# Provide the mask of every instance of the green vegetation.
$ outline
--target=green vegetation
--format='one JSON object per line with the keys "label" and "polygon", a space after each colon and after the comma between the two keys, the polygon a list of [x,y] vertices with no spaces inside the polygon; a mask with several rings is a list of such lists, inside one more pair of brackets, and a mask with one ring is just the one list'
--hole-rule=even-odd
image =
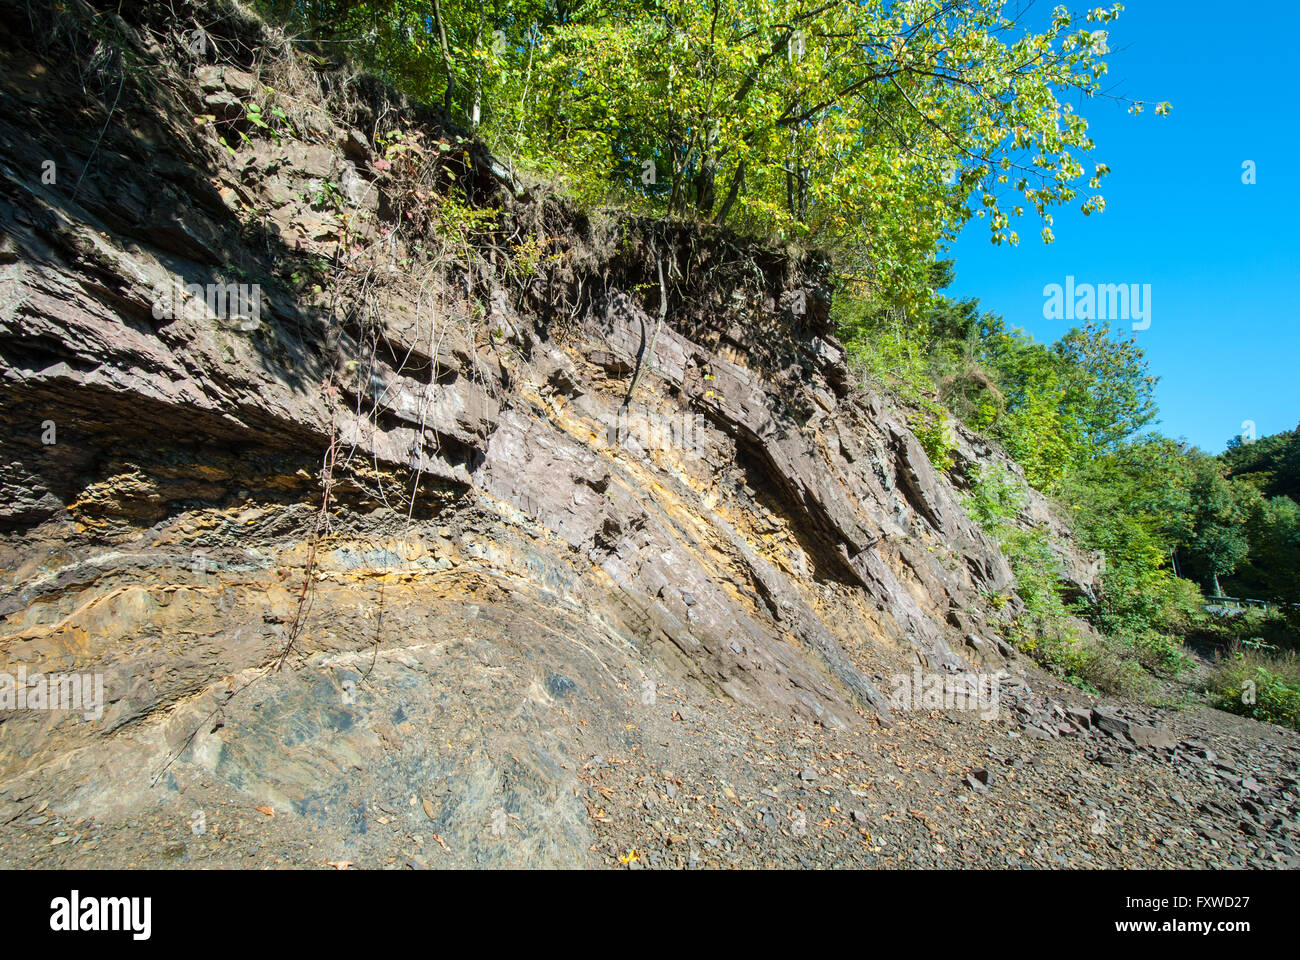
{"label": "green vegetation", "polygon": [[1209,684],[1211,701],[1222,709],[1272,723],[1283,724],[1300,730],[1300,661],[1293,650],[1282,654],[1271,653],[1269,646],[1257,643],[1237,644],[1225,659],[1218,664]]}
{"label": "green vegetation", "polygon": [[[1024,469],[1024,481],[997,470],[973,478],[967,499],[971,514],[1001,543],[1015,573],[1025,610],[1012,630],[1012,640],[1063,675],[1089,688],[1135,692],[1150,687],[1150,678],[1177,675],[1190,663],[1181,645],[1188,636],[1210,637],[1225,645],[1240,639],[1246,623],[1282,648],[1294,648],[1300,632],[1300,608],[1281,606],[1267,615],[1224,621],[1205,616],[1206,595],[1233,594],[1285,605],[1300,600],[1300,508],[1283,492],[1297,489],[1300,431],[1230,445],[1226,453],[1216,458],[1148,430],[1156,414],[1153,379],[1137,343],[1117,336],[1105,325],[1087,323],[1051,345],[1040,344],[994,315],[980,314],[977,303],[938,296],[905,323],[886,312],[859,311],[841,326],[859,364],[925,417],[938,410],[997,440]],[[1024,495],[1017,482],[1047,495],[1071,521],[1080,547],[1105,555],[1102,589],[1094,596],[1075,596],[1061,577],[1046,531],[1025,529],[1014,522]],[[931,273],[936,289],[950,281],[951,266],[940,262]],[[1101,633],[1100,641],[1077,628],[1083,619]],[[1289,675],[1277,666],[1264,666],[1276,676]]]}
{"label": "green vegetation", "polygon": [[[1220,460],[1238,506],[1238,513],[1246,516],[1245,536],[1250,548],[1234,567],[1222,571],[1225,587],[1235,596],[1245,596],[1281,602],[1300,602],[1300,447],[1300,428],[1249,442],[1234,437]],[[1293,611],[1292,622],[1298,617]]]}
{"label": "green vegetation", "polygon": [[1125,602],[1129,578],[1108,576],[1102,597],[1091,601],[1072,595],[1064,582],[1063,572],[1046,530],[1018,526],[1016,522],[1025,501],[1025,483],[998,467],[985,467],[973,480],[965,500],[969,512],[1001,545],[1016,578],[1016,591],[1025,609],[1010,627],[1009,638],[1021,649],[1078,686],[1097,692],[1144,692],[1151,688],[1149,671],[1172,672],[1180,666],[1178,649],[1164,635],[1127,627],[1123,619],[1099,635],[1084,629],[1082,618],[1091,614],[1095,626],[1105,629],[1099,621],[1108,609],[1128,613]]}
{"label": "green vegetation", "polygon": [[1030,213],[1050,240],[1053,207],[1077,202],[1085,212],[1101,211],[1104,163],[1086,170],[1080,156],[1092,148],[1086,120],[1074,111],[1075,98],[1095,95],[1104,80],[1108,24],[1118,16],[1120,5],[1074,14],[1059,7],[1037,33],[1007,17],[1002,0],[979,0],[956,7],[941,0],[845,4],[812,0],[399,0],[263,0],[269,15],[338,54],[358,59],[420,100],[434,103],[516,167],[564,184],[581,200],[728,224],[746,233],[802,242],[834,253],[845,275],[857,278],[876,302],[908,307],[925,301],[928,266],[937,248],[973,215],[987,222],[994,242],[1018,242],[1013,219]]}

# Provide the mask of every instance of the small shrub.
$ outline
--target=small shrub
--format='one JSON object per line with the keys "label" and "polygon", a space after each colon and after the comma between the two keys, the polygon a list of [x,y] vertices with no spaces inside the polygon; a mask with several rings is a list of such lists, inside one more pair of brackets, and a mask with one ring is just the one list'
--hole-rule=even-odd
{"label": "small shrub", "polygon": [[1300,730],[1300,661],[1294,651],[1279,652],[1268,644],[1248,641],[1235,643],[1227,656],[1218,662],[1210,678],[1207,690],[1211,704],[1223,710]]}

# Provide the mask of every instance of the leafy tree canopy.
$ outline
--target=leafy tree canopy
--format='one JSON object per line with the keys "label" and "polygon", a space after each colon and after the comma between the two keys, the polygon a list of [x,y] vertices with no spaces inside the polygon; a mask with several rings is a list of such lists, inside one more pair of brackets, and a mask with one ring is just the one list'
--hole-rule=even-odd
{"label": "leafy tree canopy", "polygon": [[1005,0],[859,0],[481,0],[266,0],[270,9],[328,39],[343,41],[417,96],[439,103],[518,162],[567,180],[579,194],[604,200],[611,194],[659,212],[728,222],[752,232],[799,239],[839,254],[840,266],[890,302],[915,306],[927,296],[928,261],[971,215],[987,221],[993,242],[1019,242],[1013,219],[1032,212],[1050,242],[1053,207],[1077,202],[1086,214],[1105,208],[1098,190],[1108,167],[1081,159],[1094,145],[1073,102],[1099,94],[1110,25],[1123,8],[1118,4],[1075,13],[1057,6],[1038,31],[1017,22]]}

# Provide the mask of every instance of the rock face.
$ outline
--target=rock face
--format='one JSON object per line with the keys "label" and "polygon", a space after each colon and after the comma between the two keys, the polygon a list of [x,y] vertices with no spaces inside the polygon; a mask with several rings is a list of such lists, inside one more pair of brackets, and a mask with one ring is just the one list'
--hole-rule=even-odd
{"label": "rock face", "polygon": [[[410,815],[472,863],[585,863],[587,818],[574,777],[584,755],[631,750],[640,716],[722,699],[840,729],[890,717],[878,679],[902,670],[1000,669],[1012,654],[985,599],[1010,592],[1004,558],[965,515],[951,481],[934,469],[899,411],[855,384],[831,329],[823,266],[814,258],[749,246],[710,230],[625,219],[602,222],[526,192],[478,147],[366,78],[311,69],[237,7],[221,20],[205,63],[147,6],[103,7],[111,35],[96,72],[84,73],[87,37],[72,20],[53,30],[7,0],[0,107],[0,559],[3,672],[102,674],[103,714],[0,712],[0,822],[54,796],[62,810],[104,816],[190,795],[249,797],[332,830],[342,856],[374,843],[374,818]],[[248,104],[269,88],[300,104],[271,134],[247,120]],[[430,158],[412,182],[400,154],[374,146],[405,131]],[[446,195],[452,174],[482,222],[456,221]]]}

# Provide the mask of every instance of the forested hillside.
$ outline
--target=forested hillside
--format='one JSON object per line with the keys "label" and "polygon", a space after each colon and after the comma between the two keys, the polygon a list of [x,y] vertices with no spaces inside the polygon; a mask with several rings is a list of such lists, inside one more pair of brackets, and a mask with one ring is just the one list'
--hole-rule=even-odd
{"label": "forested hillside", "polygon": [[[1073,329],[1054,344],[1042,344],[997,316],[980,312],[977,303],[939,297],[904,323],[892,316],[861,313],[842,324],[847,341],[866,369],[940,424],[949,416],[999,441],[1023,469],[1023,478],[992,470],[975,479],[973,508],[1010,556],[1029,615],[1020,622],[1020,642],[1081,682],[1105,688],[1143,687],[1145,672],[1177,676],[1188,670],[1182,643],[1211,637],[1216,645],[1247,644],[1250,653],[1236,652],[1214,682],[1220,704],[1242,710],[1234,694],[1243,676],[1237,656],[1261,662],[1267,685],[1282,701],[1269,709],[1269,718],[1295,724],[1298,705],[1294,653],[1300,633],[1300,519],[1294,498],[1300,461],[1300,430],[1261,438],[1232,437],[1223,455],[1213,456],[1159,433],[1154,378],[1137,343],[1096,322]],[[1045,533],[1008,526],[1021,500],[1018,484],[1049,494],[1067,512],[1083,546],[1103,552],[1107,563],[1101,592],[1083,597],[1056,577]],[[1225,594],[1262,602],[1228,620],[1205,612],[1208,600]],[[1071,613],[1086,618],[1110,640],[1106,649],[1091,648],[1068,624]],[[934,286],[940,289],[950,281],[951,263],[938,263]],[[932,456],[944,457],[944,433],[930,432]]]}

